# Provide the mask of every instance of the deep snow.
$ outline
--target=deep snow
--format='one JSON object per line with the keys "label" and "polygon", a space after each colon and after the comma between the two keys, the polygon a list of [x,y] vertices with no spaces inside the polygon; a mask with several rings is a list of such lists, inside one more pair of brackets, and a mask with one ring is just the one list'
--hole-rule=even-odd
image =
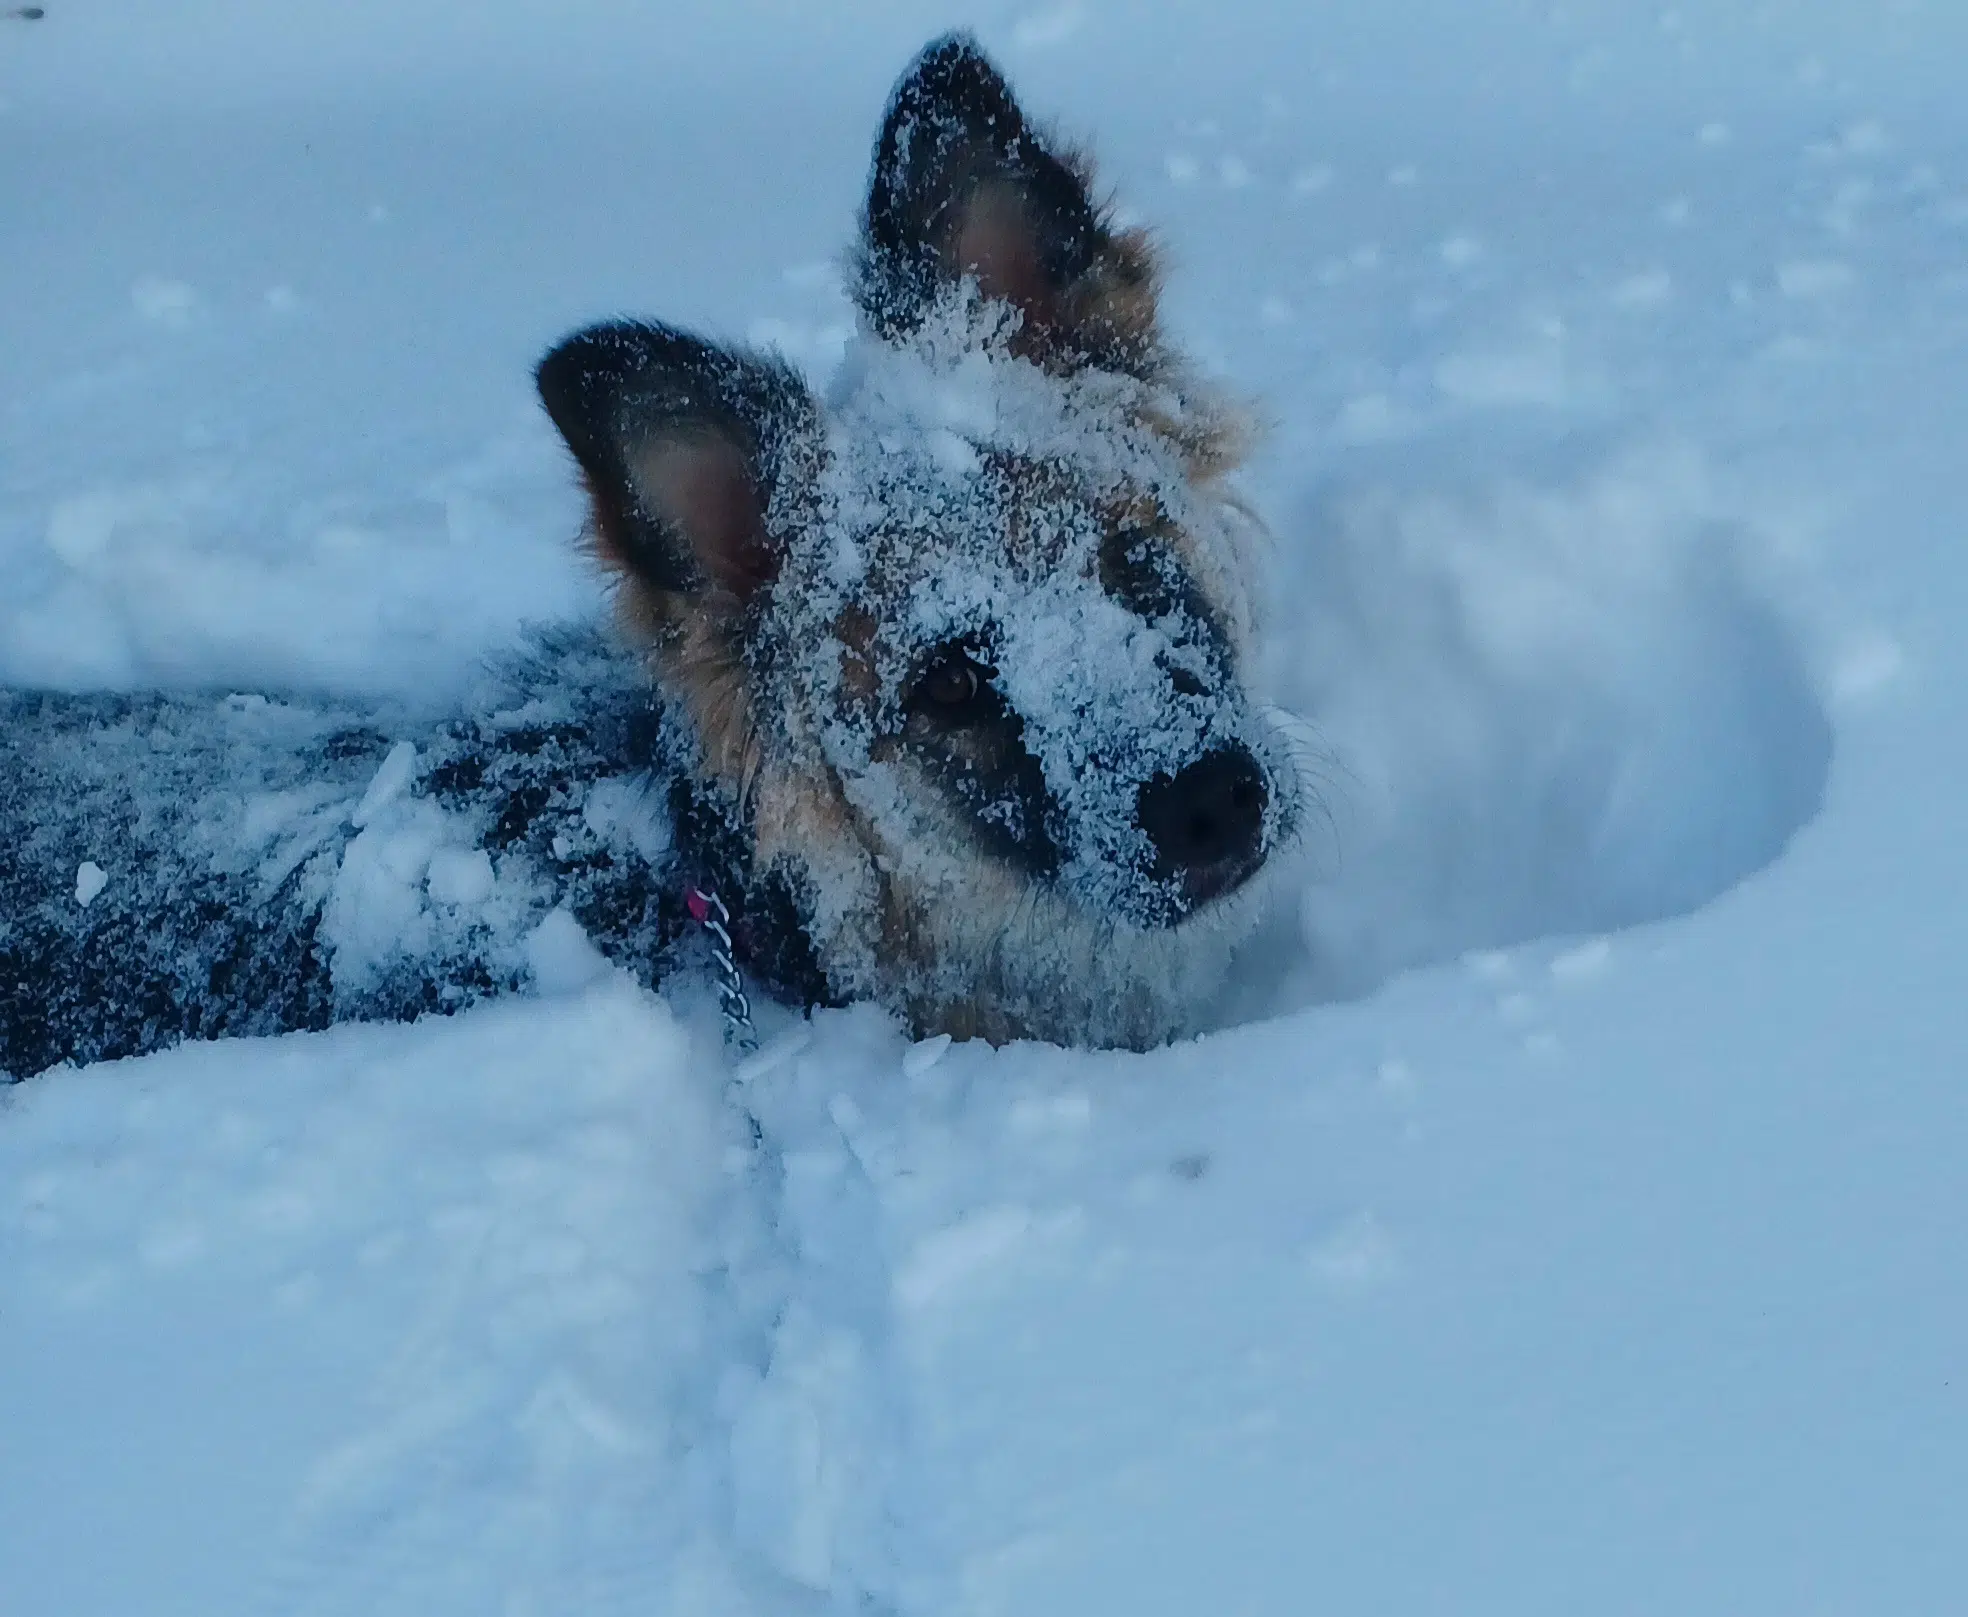
{"label": "deep snow", "polygon": [[[205,1046],[31,1082],[0,1097],[0,1613],[551,1611],[1949,1613],[1968,1607],[1967,1325],[1961,779],[1968,326],[1968,13],[1949,3],[1431,4],[994,10],[974,20],[1033,110],[1090,139],[1127,209],[1164,229],[1176,328],[1274,424],[1250,486],[1275,531],[1266,676],[1330,775],[1300,897],[1247,960],[1217,1035],[1149,1056],[917,1047],[870,1010],[831,1013],[734,1080],[707,983],[653,1001],[617,980],[417,1025]],[[902,3],[825,12],[751,3],[687,21],[612,8],[76,4],[0,33],[0,681],[81,687],[315,685],[437,706],[528,621],[591,611],[598,591],[568,545],[578,505],[527,370],[563,329],[620,309],[776,344],[822,380],[847,335],[838,264],[887,83],[948,12]]]}

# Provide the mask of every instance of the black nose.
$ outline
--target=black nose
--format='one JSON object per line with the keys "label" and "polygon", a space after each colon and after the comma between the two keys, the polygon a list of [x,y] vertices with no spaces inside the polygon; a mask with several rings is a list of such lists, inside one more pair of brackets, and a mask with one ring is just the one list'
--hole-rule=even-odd
{"label": "black nose", "polygon": [[1241,745],[1216,749],[1172,776],[1158,775],[1140,790],[1137,819],[1157,852],[1158,875],[1181,876],[1192,900],[1200,903],[1237,884],[1254,870],[1261,854],[1262,822],[1267,800],[1265,779],[1253,755]]}

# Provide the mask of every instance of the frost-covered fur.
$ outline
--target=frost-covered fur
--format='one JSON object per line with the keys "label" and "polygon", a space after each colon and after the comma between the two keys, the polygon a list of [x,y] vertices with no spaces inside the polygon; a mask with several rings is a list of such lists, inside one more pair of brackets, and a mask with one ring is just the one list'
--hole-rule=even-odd
{"label": "frost-covered fur", "polygon": [[586,634],[551,639],[455,722],[421,734],[400,717],[261,698],[0,698],[0,985],[0,1069],[133,1052],[178,1038],[440,1010],[578,966],[584,937],[651,977],[680,932],[683,879],[713,880],[738,912],[745,964],[783,995],[806,1004],[872,997],[925,1033],[1147,1046],[1192,1027],[1255,918],[1259,880],[1294,834],[1301,804],[1290,759],[1244,688],[1252,524],[1223,482],[1243,443],[1240,419],[1191,374],[1160,332],[1149,241],[1113,228],[1090,194],[1087,166],[1047,145],[973,43],[955,36],[928,46],[897,87],[879,135],[854,276],[865,330],[824,401],[780,362],[655,325],[616,322],[575,334],[541,362],[540,394],[580,466],[592,502],[591,545],[617,578],[627,647]]}
{"label": "frost-covered fur", "polygon": [[[707,876],[740,869],[720,811],[673,762],[687,747],[620,646],[586,631],[549,636],[486,680],[464,712],[440,724],[400,711],[289,696],[0,693],[0,1074],[23,1077],[56,1062],[134,1055],[190,1037],[279,1033],[353,1019],[401,1019],[460,1007],[528,983],[576,980],[594,969],[596,947],[651,979],[688,926],[676,866]],[[823,991],[785,896],[762,884],[753,919],[774,924],[759,956],[769,976],[796,999]]]}
{"label": "frost-covered fur", "polygon": [[[760,825],[793,827],[783,846],[761,833],[760,852],[798,860],[811,878],[811,927],[832,973],[849,990],[905,1007],[919,1028],[1002,1039],[1032,1032],[1061,1041],[1141,1044],[1178,1032],[1216,985],[1251,916],[1249,891],[1189,913],[1157,864],[1137,807],[1142,788],[1229,743],[1259,758],[1270,807],[1261,835],[1271,849],[1291,833],[1289,767],[1235,677],[1250,614],[1241,569],[1245,519],[1218,491],[1197,484],[1150,417],[1175,418],[1185,400],[1132,377],[1088,369],[1057,377],[1008,350],[1003,308],[962,296],[938,306],[906,343],[870,344],[853,353],[820,435],[811,481],[798,485],[777,576],[751,632],[781,654],[748,660],[755,758],[749,793]],[[954,646],[984,672],[1016,731],[1009,745],[1043,776],[1034,802],[979,777],[1008,773],[999,758],[966,756],[911,692]],[[1012,849],[991,846],[992,829],[1011,832]],[[1051,846],[1035,861],[1023,832]]]}

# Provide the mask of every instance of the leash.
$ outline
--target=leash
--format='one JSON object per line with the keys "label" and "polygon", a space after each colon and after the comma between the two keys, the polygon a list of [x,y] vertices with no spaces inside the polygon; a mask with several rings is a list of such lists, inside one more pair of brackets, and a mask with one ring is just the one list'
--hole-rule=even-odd
{"label": "leash", "polygon": [[688,883],[683,893],[688,912],[709,936],[727,1045],[743,1055],[727,1084],[748,1129],[754,1152],[764,1147],[766,1135],[763,1123],[744,1092],[748,1081],[762,1069],[768,1069],[804,1047],[810,1035],[804,1027],[776,1041],[772,1050],[760,1055],[757,1034],[730,930],[732,916],[715,888]]}
{"label": "leash", "polygon": [[715,889],[691,884],[685,886],[684,897],[688,912],[710,937],[726,1043],[748,1054],[758,1051],[758,1038],[730,930],[732,916]]}

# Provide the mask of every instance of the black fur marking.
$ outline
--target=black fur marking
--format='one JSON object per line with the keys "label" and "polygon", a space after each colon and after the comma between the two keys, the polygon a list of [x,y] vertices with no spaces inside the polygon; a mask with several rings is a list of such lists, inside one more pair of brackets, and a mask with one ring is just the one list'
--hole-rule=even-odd
{"label": "black fur marking", "polygon": [[1055,291],[1084,275],[1109,239],[1098,212],[1074,171],[1047,150],[1028,123],[1005,80],[969,36],[953,33],[927,45],[897,83],[875,146],[856,286],[856,298],[876,333],[892,340],[916,328],[953,277],[949,254],[967,207],[985,184],[1001,184],[1018,198],[1035,233],[1039,270]]}
{"label": "black fur marking", "polygon": [[[904,729],[904,742],[927,766],[929,774],[962,813],[985,850],[1041,878],[1055,874],[1061,857],[1055,828],[1062,813],[1048,789],[1040,762],[1025,747],[1023,720],[995,685],[996,670],[980,655],[957,648],[933,659],[931,672],[918,682]],[[922,693],[942,667],[961,658],[978,676],[970,698],[956,710]]]}
{"label": "black fur marking", "polygon": [[332,734],[323,742],[323,755],[328,761],[337,762],[354,758],[381,758],[389,749],[390,739],[381,732],[367,727],[354,727]]}
{"label": "black fur marking", "polygon": [[1104,591],[1129,611],[1166,632],[1179,650],[1193,650],[1191,659],[1164,664],[1176,689],[1182,695],[1199,696],[1223,680],[1232,663],[1231,643],[1225,627],[1174,551],[1143,528],[1123,527],[1104,537],[1099,556],[1099,578]]}
{"label": "black fur marking", "polygon": [[[328,1025],[333,998],[319,941],[320,904],[309,891],[314,868],[306,845],[285,869],[251,871],[183,854],[194,779],[237,775],[239,791],[291,789],[299,773],[260,757],[262,746],[315,749],[327,780],[352,779],[334,716],[300,718],[287,709],[254,710],[215,700],[198,704],[194,725],[182,705],[154,697],[30,693],[0,694],[0,1071],[20,1078],[62,1059],[93,1060],[140,1053],[187,1037],[268,1033]],[[98,860],[108,879],[93,896],[80,887],[77,874]]]}
{"label": "black fur marking", "polygon": [[[46,901],[12,911],[0,942],[0,1077],[23,1078],[67,1058],[82,1062],[140,1054],[190,1038],[257,1035],[327,1027],[335,1012],[328,971],[317,943],[319,915],[288,890],[260,900],[223,879],[184,882],[172,895],[173,911],[165,921],[114,903],[105,893],[79,924]],[[0,854],[0,890],[13,902],[22,885],[20,861]]]}
{"label": "black fur marking", "polygon": [[[0,693],[0,1073],[19,1080],[55,1064],[138,1055],[189,1039],[316,1030],[342,1020],[404,1020],[457,1010],[528,980],[525,938],[554,907],[566,907],[602,952],[653,985],[694,928],[681,897],[685,872],[708,874],[744,921],[739,942],[762,984],[802,1005],[834,1002],[804,931],[802,897],[781,872],[751,878],[748,829],[688,782],[689,742],[656,706],[636,662],[588,634],[547,639],[462,716],[434,730],[395,714],[355,713],[329,704],[237,698]],[[357,809],[394,741],[414,739],[422,767],[401,793],[409,811],[440,811],[453,847],[487,849],[497,869],[494,902],[438,915],[421,948],[356,961],[336,938],[335,904],[361,836]],[[639,802],[653,810],[642,838],[620,829]],[[77,884],[86,863],[107,874],[98,891]]]}

